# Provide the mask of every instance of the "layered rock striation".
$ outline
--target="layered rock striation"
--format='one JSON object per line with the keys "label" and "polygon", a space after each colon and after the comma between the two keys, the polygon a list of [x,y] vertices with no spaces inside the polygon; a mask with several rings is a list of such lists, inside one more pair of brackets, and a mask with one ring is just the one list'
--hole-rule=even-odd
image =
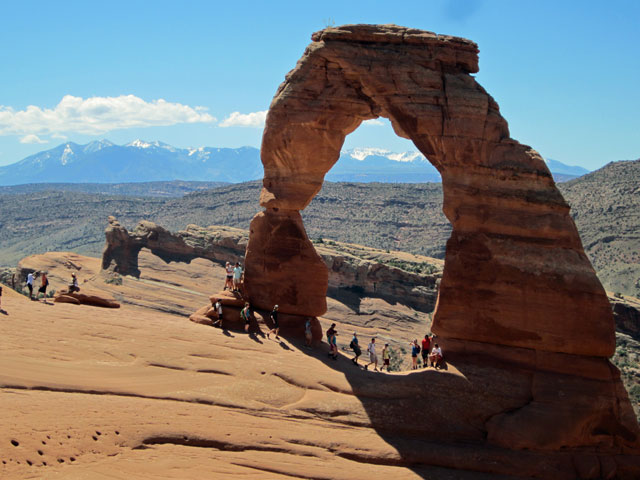
{"label": "layered rock striation", "polygon": [[614,349],[613,323],[604,291],[584,253],[567,204],[555,186],[549,170],[538,153],[510,138],[508,128],[495,101],[471,76],[478,71],[477,46],[472,41],[394,26],[358,26],[331,28],[315,33],[304,55],[279,88],[268,112],[261,152],[265,173],[260,203],[266,209],[253,220],[247,254],[247,289],[262,304],[271,277],[287,279],[277,301],[300,314],[321,315],[326,308],[323,291],[328,280],[318,258],[314,258],[299,214],[320,190],[325,175],[338,159],[345,137],[366,120],[382,116],[389,118],[397,134],[412,140],[438,169],[443,179],[444,211],[452,225],[434,330],[444,337],[587,355],[610,356]]}
{"label": "layered rock striation", "polygon": [[[480,401],[476,435],[455,434],[459,420],[427,407],[426,414],[436,416],[449,448],[463,440],[498,449],[464,465],[468,469],[520,475],[520,470],[496,467],[508,453],[524,460],[527,451],[538,452],[562,469],[562,478],[632,478],[640,476],[640,432],[617,369],[608,360],[615,348],[614,322],[606,294],[584,252],[577,229],[545,163],[536,151],[510,138],[507,124],[493,98],[471,76],[478,71],[478,48],[472,41],[391,25],[347,25],[316,32],[301,59],[277,90],[266,119],[261,152],[265,173],[260,201],[265,210],[252,219],[246,255],[245,286],[253,304],[265,310],[275,302],[292,314],[318,316],[325,312],[328,272],[307,237],[300,213],[320,190],[326,174],[337,161],[346,136],[366,120],[383,116],[390,120],[396,133],[411,140],[441,173],[444,193],[443,211],[454,229],[447,244],[444,269],[432,328],[450,359],[463,372],[486,378],[486,395],[500,397],[500,402]],[[460,390],[454,384],[441,386],[440,394],[454,398]],[[542,478],[550,476],[541,465],[526,474]],[[459,465],[452,458],[448,466]]]}

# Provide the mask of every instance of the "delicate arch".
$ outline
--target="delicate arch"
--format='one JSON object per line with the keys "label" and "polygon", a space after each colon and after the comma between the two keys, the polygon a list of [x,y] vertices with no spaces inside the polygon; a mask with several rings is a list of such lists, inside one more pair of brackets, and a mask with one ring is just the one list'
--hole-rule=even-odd
{"label": "delicate arch", "polygon": [[276,92],[267,117],[261,152],[265,174],[260,202],[266,210],[253,218],[246,258],[246,286],[252,302],[265,310],[277,302],[283,312],[320,316],[326,311],[327,270],[307,237],[300,214],[321,188],[325,175],[338,159],[345,137],[365,120],[382,116],[389,118],[397,134],[412,140],[443,175],[444,212],[454,228],[447,245],[445,264],[432,330],[447,340],[449,349],[464,349],[467,341],[481,342],[584,355],[609,356],[614,352],[614,326],[607,297],[583,250],[576,227],[544,161],[537,152],[509,138],[508,128],[496,102],[470,75],[478,71],[477,45],[468,40],[394,26],[352,25],[326,29],[314,34],[307,51]]}

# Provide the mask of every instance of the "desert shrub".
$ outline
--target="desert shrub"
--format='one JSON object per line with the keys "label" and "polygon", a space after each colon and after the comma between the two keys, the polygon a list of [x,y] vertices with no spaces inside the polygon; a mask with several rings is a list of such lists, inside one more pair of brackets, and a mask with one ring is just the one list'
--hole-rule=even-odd
{"label": "desert shrub", "polygon": [[114,274],[114,275],[105,280],[105,283],[120,286],[118,285],[122,285],[123,281],[121,276],[118,274]]}
{"label": "desert shrub", "polygon": [[632,386],[629,390],[629,395],[632,402],[639,403],[640,401],[640,385],[637,384]]}
{"label": "desert shrub", "polygon": [[390,371],[401,371],[404,369],[404,365],[406,354],[405,349],[402,347],[398,350],[392,347],[389,347],[390,355]]}
{"label": "desert shrub", "polygon": [[385,264],[408,272],[422,274],[432,274],[438,271],[438,269],[435,265],[425,262],[416,263],[393,259],[389,260],[380,260],[380,262]]}

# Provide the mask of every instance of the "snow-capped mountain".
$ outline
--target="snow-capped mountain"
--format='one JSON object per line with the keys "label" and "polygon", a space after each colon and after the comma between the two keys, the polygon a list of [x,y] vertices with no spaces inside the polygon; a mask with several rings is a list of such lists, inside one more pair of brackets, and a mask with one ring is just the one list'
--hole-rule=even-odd
{"label": "snow-capped mountain", "polygon": [[180,149],[159,141],[151,142],[136,140],[125,145],[116,145],[106,139],[82,145],[69,142],[31,156],[11,165],[0,167],[0,185],[12,185],[28,183],[117,183],[180,180],[197,180],[231,182],[241,182],[262,178],[263,172],[258,149],[250,147],[232,148],[217,148],[203,147],[195,149]]}
{"label": "snow-capped mountain", "polygon": [[326,176],[327,181],[369,182],[418,183],[425,182],[437,182],[441,180],[438,172],[422,153],[411,151],[398,153],[379,148],[356,148],[342,151],[339,160]]}
{"label": "snow-capped mountain", "polygon": [[[235,183],[263,178],[263,172],[259,150],[252,147],[230,148],[197,147],[181,149],[159,141],[150,142],[137,139],[125,145],[117,145],[107,140],[101,140],[82,145],[70,142],[28,157],[16,163],[0,168],[0,185],[13,185],[31,183],[116,183],[184,180],[213,181]],[[440,174],[421,153],[415,151],[395,152],[378,148],[355,148],[342,151],[338,161],[326,176],[329,181],[409,183],[440,182]],[[562,181],[589,172],[581,167],[571,167],[549,158],[548,164],[553,174],[562,174]]]}

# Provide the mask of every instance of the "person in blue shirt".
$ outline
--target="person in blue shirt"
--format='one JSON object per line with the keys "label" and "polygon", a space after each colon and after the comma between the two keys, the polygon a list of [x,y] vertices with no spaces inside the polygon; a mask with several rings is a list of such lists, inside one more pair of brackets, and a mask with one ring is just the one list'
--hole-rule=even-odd
{"label": "person in blue shirt", "polygon": [[421,349],[416,338],[414,340],[411,344],[412,367],[413,371],[414,370],[418,368],[418,356],[421,350]]}

